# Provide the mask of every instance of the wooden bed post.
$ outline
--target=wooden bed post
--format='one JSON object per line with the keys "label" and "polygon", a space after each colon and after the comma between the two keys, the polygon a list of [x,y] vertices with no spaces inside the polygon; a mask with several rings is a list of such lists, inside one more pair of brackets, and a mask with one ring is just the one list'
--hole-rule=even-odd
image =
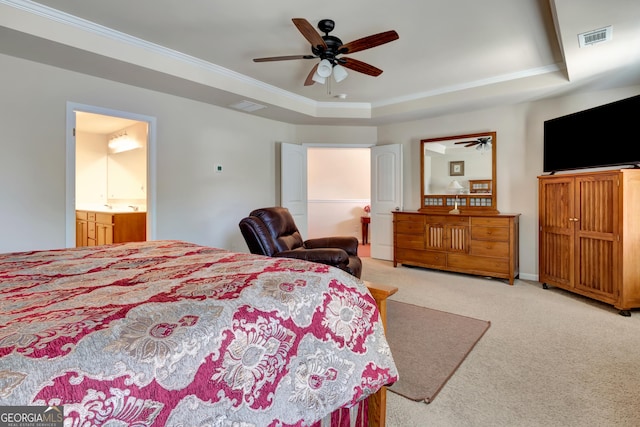
{"label": "wooden bed post", "polygon": [[[382,387],[379,391],[369,397],[368,406],[368,411],[369,427],[385,427],[386,423],[386,387]],[[377,304],[382,322],[386,333],[386,299],[397,292],[398,288],[391,286],[378,284],[374,284],[364,281],[370,292]]]}

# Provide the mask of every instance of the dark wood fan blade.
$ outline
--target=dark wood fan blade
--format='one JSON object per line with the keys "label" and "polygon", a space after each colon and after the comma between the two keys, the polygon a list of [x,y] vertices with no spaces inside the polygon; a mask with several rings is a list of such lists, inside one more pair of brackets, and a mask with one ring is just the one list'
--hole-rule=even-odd
{"label": "dark wood fan blade", "polygon": [[371,48],[399,39],[399,36],[396,31],[392,30],[372,35],[347,43],[340,47],[339,52],[342,53],[349,54]]}
{"label": "dark wood fan blade", "polygon": [[465,147],[470,147],[478,144],[481,142],[476,140],[477,141],[463,141],[453,143],[455,144],[466,144]]}
{"label": "dark wood fan blade", "polygon": [[327,46],[323,38],[306,19],[302,18],[293,18],[292,20],[294,24],[309,43],[314,47],[319,46],[326,50]]}
{"label": "dark wood fan blade", "polygon": [[315,56],[311,55],[291,55],[287,56],[278,56],[274,57],[256,58],[253,59],[254,62],[258,62],[279,61],[287,60],[308,59],[312,59],[316,58]]}
{"label": "dark wood fan blade", "polygon": [[309,86],[314,84],[315,82],[312,78],[317,69],[319,64],[315,64],[312,68],[306,79],[304,83],[304,86]]}
{"label": "dark wood fan blade", "polygon": [[361,61],[351,58],[340,58],[339,63],[346,68],[362,73],[373,76],[379,76],[383,71],[383,70]]}

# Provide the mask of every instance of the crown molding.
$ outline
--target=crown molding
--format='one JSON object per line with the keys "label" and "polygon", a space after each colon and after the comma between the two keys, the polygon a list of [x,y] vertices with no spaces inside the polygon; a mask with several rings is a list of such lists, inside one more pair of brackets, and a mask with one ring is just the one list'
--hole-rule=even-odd
{"label": "crown molding", "polygon": [[408,102],[454,92],[456,92],[511,81],[556,72],[565,68],[560,64],[553,64],[548,66],[525,70],[517,72],[474,81],[463,84],[446,87],[437,90],[421,92],[401,97],[394,98],[383,101],[373,103],[372,107],[381,107]]}
{"label": "crown molding", "polygon": [[145,40],[110,28],[28,0],[0,0],[0,3],[61,24],[131,46],[178,61],[188,66],[195,67],[239,82],[271,93],[278,96],[282,96],[308,105],[316,108],[321,104],[311,99],[282,89],[228,69],[215,64]]}

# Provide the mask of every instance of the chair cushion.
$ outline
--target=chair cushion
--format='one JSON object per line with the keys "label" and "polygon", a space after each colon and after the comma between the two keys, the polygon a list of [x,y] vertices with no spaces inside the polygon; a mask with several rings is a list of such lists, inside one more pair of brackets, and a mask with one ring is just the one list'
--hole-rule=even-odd
{"label": "chair cushion", "polygon": [[294,220],[288,209],[281,207],[268,208],[258,209],[251,212],[249,216],[254,216],[262,220],[266,229],[274,241],[275,251],[279,252],[296,249],[303,246],[303,240],[298,230]]}

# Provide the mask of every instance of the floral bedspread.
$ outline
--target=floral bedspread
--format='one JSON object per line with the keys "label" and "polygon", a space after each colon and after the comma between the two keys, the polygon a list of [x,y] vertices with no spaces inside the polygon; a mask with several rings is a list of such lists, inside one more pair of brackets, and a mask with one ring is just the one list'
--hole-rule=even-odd
{"label": "floral bedspread", "polygon": [[398,377],[374,300],[362,282],[338,269],[303,261],[230,252],[179,241],[156,241],[83,248],[0,254],[0,405],[64,405],[65,425],[207,426],[308,426],[339,407],[349,407]]}

